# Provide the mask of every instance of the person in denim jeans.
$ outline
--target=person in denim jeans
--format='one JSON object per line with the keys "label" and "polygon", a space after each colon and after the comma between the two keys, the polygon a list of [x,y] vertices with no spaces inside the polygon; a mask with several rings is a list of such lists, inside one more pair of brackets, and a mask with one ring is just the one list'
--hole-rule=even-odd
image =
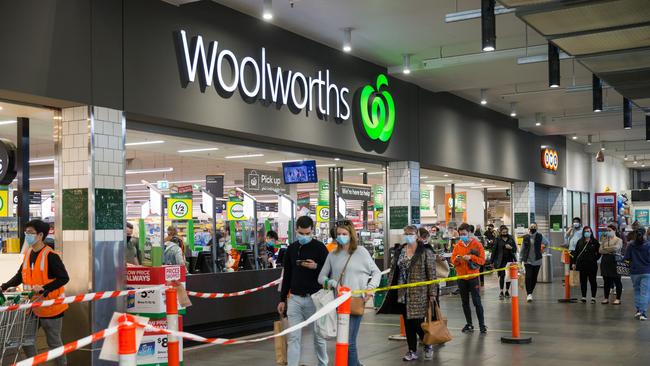
{"label": "person in denim jeans", "polygon": [[642,321],[647,320],[647,312],[650,301],[650,242],[645,239],[645,229],[638,229],[634,240],[627,248],[625,256],[625,260],[630,262],[630,271],[634,289],[635,306],[636,308],[635,318]]}

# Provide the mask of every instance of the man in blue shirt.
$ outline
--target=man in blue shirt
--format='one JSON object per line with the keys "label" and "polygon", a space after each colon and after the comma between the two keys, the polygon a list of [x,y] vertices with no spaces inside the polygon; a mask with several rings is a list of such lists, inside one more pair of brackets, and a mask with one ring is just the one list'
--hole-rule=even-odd
{"label": "man in blue shirt", "polygon": [[582,236],[582,230],[581,219],[578,217],[574,217],[572,221],[573,222],[572,227],[568,228],[565,235],[565,239],[569,246],[569,250],[571,251],[575,250],[578,241]]}

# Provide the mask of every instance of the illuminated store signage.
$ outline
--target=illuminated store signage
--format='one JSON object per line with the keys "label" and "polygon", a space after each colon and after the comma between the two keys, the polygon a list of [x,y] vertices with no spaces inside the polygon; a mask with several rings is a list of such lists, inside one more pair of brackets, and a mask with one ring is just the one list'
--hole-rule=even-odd
{"label": "illuminated store signage", "polygon": [[558,170],[559,162],[559,158],[558,153],[555,149],[545,148],[541,150],[541,164],[544,169],[554,172]]}
{"label": "illuminated store signage", "polygon": [[385,142],[389,140],[393,132],[395,119],[395,106],[392,96],[388,91],[384,90],[380,92],[381,88],[388,86],[388,81],[386,75],[380,74],[377,78],[375,87],[371,85],[366,85],[362,90],[359,101],[362,123],[367,134],[370,139]]}
{"label": "illuminated store signage", "polygon": [[229,96],[239,89],[244,99],[251,100],[261,99],[300,110],[307,108],[311,111],[317,108],[318,113],[347,121],[352,113],[346,97],[350,92],[347,87],[339,86],[332,82],[329,70],[319,70],[312,76],[307,76],[302,73],[273,66],[267,60],[266,48],[262,47],[258,58],[247,56],[240,59],[230,50],[220,45],[218,41],[212,41],[206,46],[201,35],[197,35],[189,42],[185,30],[181,30],[176,34],[179,47],[179,60],[184,84],[194,83],[198,79],[203,91],[214,83],[220,94]]}

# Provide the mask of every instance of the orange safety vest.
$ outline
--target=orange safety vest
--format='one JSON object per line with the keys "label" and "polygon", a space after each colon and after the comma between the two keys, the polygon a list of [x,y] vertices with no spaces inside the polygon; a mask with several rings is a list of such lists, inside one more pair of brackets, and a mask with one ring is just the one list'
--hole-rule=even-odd
{"label": "orange safety vest", "polygon": [[[48,256],[50,252],[56,255],[60,255],[46,245],[39,253],[33,267],[30,262],[31,248],[26,252],[22,268],[22,281],[26,290],[29,291],[32,287],[38,285],[43,286],[55,281],[48,277]],[[61,304],[48,307],[44,307],[34,308],[33,311],[36,316],[46,318],[54,317],[61,314],[68,308],[68,304]],[[60,287],[39,300],[52,300],[64,296],[64,287]]]}

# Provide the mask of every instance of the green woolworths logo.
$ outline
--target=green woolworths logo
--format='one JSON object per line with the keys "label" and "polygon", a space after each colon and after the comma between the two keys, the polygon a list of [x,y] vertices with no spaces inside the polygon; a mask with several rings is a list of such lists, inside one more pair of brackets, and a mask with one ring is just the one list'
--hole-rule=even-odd
{"label": "green woolworths logo", "polygon": [[393,99],[391,95],[388,91],[380,91],[382,86],[388,87],[388,82],[387,78],[383,73],[377,76],[376,85],[376,89],[371,85],[366,85],[362,90],[360,98],[360,105],[361,117],[364,128],[369,138],[373,140],[379,140],[386,143],[391,137],[393,132],[395,119],[395,107]]}

